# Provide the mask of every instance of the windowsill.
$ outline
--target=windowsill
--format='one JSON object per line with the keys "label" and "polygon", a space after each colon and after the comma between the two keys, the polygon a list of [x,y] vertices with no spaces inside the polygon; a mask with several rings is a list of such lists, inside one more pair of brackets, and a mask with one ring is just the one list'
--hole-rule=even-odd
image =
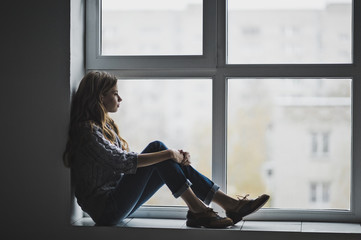
{"label": "windowsill", "polygon": [[[304,233],[332,233],[355,234],[361,234],[361,224],[355,223],[339,223],[317,222],[297,222],[275,221],[242,221],[235,225],[226,229],[219,229],[225,231],[226,230],[246,232],[281,232]],[[200,229],[187,227],[184,219],[161,219],[139,218],[128,218],[117,225],[118,227],[135,228],[179,229]],[[76,226],[93,226],[95,225],[91,218],[86,217],[77,221],[72,225]]]}

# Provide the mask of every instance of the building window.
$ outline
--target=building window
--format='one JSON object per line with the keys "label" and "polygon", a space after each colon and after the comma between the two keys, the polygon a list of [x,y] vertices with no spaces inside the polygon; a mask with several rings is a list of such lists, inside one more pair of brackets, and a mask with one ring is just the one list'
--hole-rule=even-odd
{"label": "building window", "polygon": [[[164,116],[150,113],[149,117],[171,121],[173,125],[160,137],[173,145],[172,131],[179,133],[190,130],[198,131],[200,138],[208,139],[194,144],[204,152],[196,154],[205,157],[196,165],[231,195],[251,193],[254,197],[264,192],[270,193],[272,199],[266,209],[262,209],[253,218],[261,220],[265,216],[274,220],[334,220],[361,221],[361,208],[355,203],[361,200],[361,160],[360,152],[355,150],[360,143],[361,115],[360,105],[361,48],[353,46],[361,42],[361,2],[349,0],[282,1],[254,0],[215,0],[127,1],[119,5],[117,0],[88,0],[87,5],[86,70],[103,69],[116,74],[126,90],[138,85],[151,102],[164,102],[162,94],[155,93],[153,85],[160,89],[174,83],[176,91],[170,98],[175,98],[183,104],[190,100],[195,102],[194,108],[198,115],[179,122],[167,119],[181,117],[169,109]],[[152,206],[140,209],[147,216],[157,216],[177,217],[179,212],[185,216],[186,208],[175,202],[172,208],[161,207],[166,200],[151,202]],[[138,144],[135,139],[129,141],[132,148],[138,151],[144,146],[148,134],[144,134],[143,143]],[[146,109],[148,100],[137,99],[137,109]],[[118,117],[120,127],[127,125],[128,118]],[[331,161],[312,161],[314,156],[326,157]],[[132,125],[139,124],[146,129],[146,123],[132,120]],[[192,142],[185,136],[183,142],[174,143],[184,145]],[[204,104],[206,110],[202,116],[199,104]],[[341,199],[330,193],[340,192]],[[189,92],[180,91],[186,84]],[[129,111],[136,108],[129,103]],[[311,204],[315,201],[328,204]],[[131,140],[135,136],[123,136]],[[328,179],[319,182],[314,179]]]}
{"label": "building window", "polygon": [[329,139],[330,133],[328,132],[312,132],[311,135],[311,152],[312,156],[316,157],[319,156],[327,156],[329,153],[329,149],[330,137]]}
{"label": "building window", "polygon": [[310,185],[310,202],[311,204],[315,204],[324,205],[324,207],[327,207],[331,200],[330,197],[330,192],[331,184],[327,182],[311,182]]}

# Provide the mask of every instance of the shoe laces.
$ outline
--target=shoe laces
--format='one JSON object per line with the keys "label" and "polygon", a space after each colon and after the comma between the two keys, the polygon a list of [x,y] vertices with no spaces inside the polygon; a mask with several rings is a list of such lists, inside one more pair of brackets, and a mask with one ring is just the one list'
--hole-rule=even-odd
{"label": "shoe laces", "polygon": [[236,196],[238,200],[248,200],[249,194],[244,195],[246,196],[236,195]]}
{"label": "shoe laces", "polygon": [[217,215],[218,215],[218,212],[215,211],[211,208],[207,208],[207,211],[205,212],[211,212]]}

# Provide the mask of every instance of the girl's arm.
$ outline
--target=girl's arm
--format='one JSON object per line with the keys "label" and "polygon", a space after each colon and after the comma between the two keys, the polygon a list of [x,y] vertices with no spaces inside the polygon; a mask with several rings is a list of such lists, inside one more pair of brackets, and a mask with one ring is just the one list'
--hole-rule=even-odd
{"label": "girl's arm", "polygon": [[167,149],[169,150],[158,151],[160,152],[148,153],[138,154],[138,162],[137,167],[143,167],[152,165],[166,160],[171,159],[175,161],[175,162],[182,163],[184,156],[181,152],[171,149]]}

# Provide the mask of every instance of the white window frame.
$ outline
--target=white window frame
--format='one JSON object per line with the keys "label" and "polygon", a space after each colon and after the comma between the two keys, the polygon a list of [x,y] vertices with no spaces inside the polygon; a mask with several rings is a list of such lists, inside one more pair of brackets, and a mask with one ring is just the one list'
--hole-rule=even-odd
{"label": "white window frame", "polygon": [[216,13],[215,1],[204,1],[203,16],[203,30],[202,55],[182,55],[176,56],[172,55],[156,56],[101,56],[101,25],[101,0],[88,0],[86,8],[87,17],[86,18],[86,65],[87,69],[110,69],[115,70],[124,69],[122,70],[147,68],[149,69],[162,67],[165,68],[211,68],[215,66],[216,62],[216,17],[215,19]]}
{"label": "white window frame", "polygon": [[[101,0],[87,0],[86,5],[86,70],[105,70],[113,73],[122,78],[193,78],[197,77],[204,78],[209,78],[213,79],[212,102],[212,173],[213,179],[225,192],[226,188],[226,171],[227,107],[227,86],[228,78],[329,78],[352,79],[352,113],[351,186],[350,211],[324,210],[308,210],[264,208],[247,218],[253,220],[320,221],[361,222],[361,170],[361,111],[361,44],[353,44],[353,63],[347,64],[226,64],[226,33],[227,25],[226,0],[203,0],[204,7],[203,14],[203,55],[197,56],[100,56],[100,30],[101,23],[100,12]],[[185,218],[186,207],[145,207],[138,210],[138,216],[149,217]],[[353,43],[361,43],[361,1],[353,0]]]}

